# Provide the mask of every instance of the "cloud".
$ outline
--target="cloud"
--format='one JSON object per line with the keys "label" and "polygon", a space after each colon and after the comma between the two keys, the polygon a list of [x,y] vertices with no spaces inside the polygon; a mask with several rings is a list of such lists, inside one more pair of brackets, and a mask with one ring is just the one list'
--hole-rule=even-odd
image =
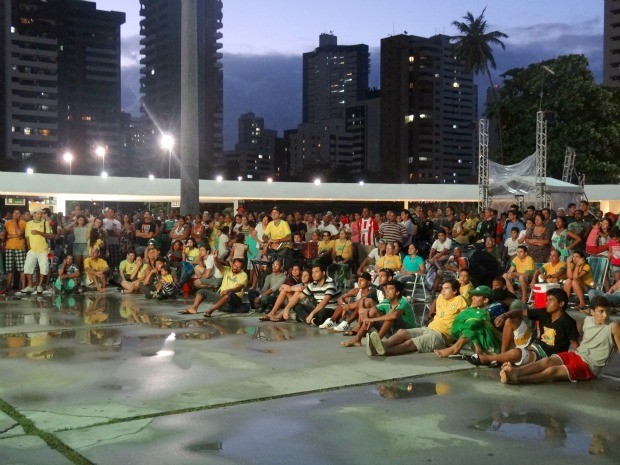
{"label": "cloud", "polygon": [[[227,149],[233,147],[237,137],[237,119],[241,114],[252,111],[258,116],[264,117],[266,128],[278,130],[281,136],[283,130],[296,128],[301,121],[302,101],[302,55],[268,54],[259,55],[226,53],[223,59],[224,85],[224,142]],[[568,54],[579,53],[587,57],[597,82],[602,82],[603,37],[594,20],[587,20],[575,26],[562,23],[543,23],[507,30],[506,50],[494,49],[498,69],[492,71],[494,82],[501,82],[500,75],[510,69],[517,67],[525,67],[530,64]],[[122,50],[122,100],[125,111],[138,115],[140,106],[139,85],[139,36],[123,37]],[[378,87],[380,83],[380,47],[371,47],[371,68],[369,82],[370,87]],[[482,112],[485,95],[488,84],[486,76],[480,76],[476,78],[479,85],[479,107]]]}

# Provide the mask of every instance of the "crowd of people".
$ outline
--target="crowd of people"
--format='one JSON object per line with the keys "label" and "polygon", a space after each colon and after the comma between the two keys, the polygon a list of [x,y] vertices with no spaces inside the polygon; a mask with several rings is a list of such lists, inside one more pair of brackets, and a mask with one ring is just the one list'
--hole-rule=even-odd
{"label": "crowd of people", "polygon": [[[270,213],[247,213],[242,205],[238,210],[181,216],[175,210],[122,214],[110,208],[95,213],[76,205],[68,215],[37,208],[33,212],[7,211],[0,225],[2,248],[0,272],[6,274],[6,284],[0,292],[20,294],[41,293],[54,289],[62,293],[91,291],[106,293],[111,285],[126,294],[142,294],[146,299],[193,298],[193,303],[180,314],[198,314],[203,301],[211,302],[203,317],[212,317],[215,312],[260,312],[260,321],[296,321],[349,336],[340,343],[346,347],[365,346],[369,356],[434,351],[439,357],[461,357],[474,364],[501,364],[503,382],[541,381],[555,379],[588,379],[596,375],[620,341],[618,325],[608,322],[613,307],[620,306],[620,222],[614,213],[593,215],[586,200],[554,211],[529,206],[522,213],[515,204],[501,214],[489,207],[479,214],[417,205],[411,209],[381,213],[364,208],[354,213],[283,212],[275,206]],[[417,321],[411,302],[411,282],[427,288],[428,321]],[[575,320],[566,313],[570,295],[574,293],[578,309],[588,313],[581,347]],[[603,289],[596,285],[587,256],[608,258],[610,272],[604,276]],[[549,285],[546,308],[529,309],[530,291],[538,283]],[[475,354],[464,356],[459,352],[468,344]],[[579,357],[561,355],[571,347]],[[600,339],[607,341],[601,350]]]}

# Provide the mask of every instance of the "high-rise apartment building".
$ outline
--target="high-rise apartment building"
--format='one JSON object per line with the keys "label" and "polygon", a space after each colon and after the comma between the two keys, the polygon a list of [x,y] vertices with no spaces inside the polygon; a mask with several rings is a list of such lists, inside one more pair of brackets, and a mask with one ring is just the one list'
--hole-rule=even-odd
{"label": "high-rise apartment building", "polygon": [[465,183],[473,181],[476,141],[477,89],[473,82],[473,73],[465,71],[464,67],[455,58],[454,48],[448,36],[438,35],[428,38],[404,35],[396,35],[381,40],[381,106],[380,111],[381,151],[381,174],[385,182],[406,183]]}
{"label": "high-rise apartment building", "polygon": [[604,44],[603,85],[620,87],[620,0],[604,0]]}
{"label": "high-rise apartment building", "polygon": [[125,20],[124,13],[98,11],[95,3],[76,0],[0,0],[0,22],[3,28],[0,43],[0,52],[3,65],[0,86],[0,106],[2,110],[0,118],[0,167],[9,170],[19,170],[30,167],[40,172],[65,172],[60,153],[70,151],[74,158],[72,165],[73,172],[87,174],[101,171],[97,166],[106,160],[97,159],[93,149],[99,144],[106,149],[106,157],[109,163],[118,159],[120,130],[120,26]]}
{"label": "high-rise apartment building", "polygon": [[275,155],[277,134],[276,130],[264,129],[264,118],[256,116],[252,111],[240,116],[238,120],[238,140],[233,151],[226,152],[227,175],[234,177],[240,176],[245,179],[252,180],[259,180],[274,177]]}
{"label": "high-rise apartment building", "polygon": [[319,38],[319,47],[311,52],[303,53],[303,123],[317,123],[330,119],[337,118],[344,119],[346,105],[354,101],[363,100],[368,90],[369,62],[369,55],[368,46],[363,44],[346,46],[338,45],[336,36],[329,34],[321,34]]}
{"label": "high-rise apartment building", "polygon": [[[141,61],[141,92],[143,96],[143,112],[150,117],[160,134],[169,134],[176,140],[180,138],[181,109],[181,0],[141,0],[141,53],[143,57]],[[222,33],[222,0],[198,0],[197,13],[199,54],[198,58],[199,131],[196,135],[199,139],[199,167],[200,177],[204,179],[211,176],[214,170],[223,165],[223,89],[221,41]],[[173,164],[173,175],[178,175],[178,164]],[[167,158],[165,163],[159,165],[167,172]]]}

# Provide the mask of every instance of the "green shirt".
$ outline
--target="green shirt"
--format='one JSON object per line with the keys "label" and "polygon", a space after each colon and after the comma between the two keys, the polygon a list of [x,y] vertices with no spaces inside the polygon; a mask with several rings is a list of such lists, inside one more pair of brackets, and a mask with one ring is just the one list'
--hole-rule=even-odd
{"label": "green shirt", "polygon": [[376,306],[377,310],[383,314],[386,314],[393,310],[397,310],[402,312],[402,318],[409,327],[410,328],[414,328],[417,326],[416,321],[413,310],[409,302],[402,296],[394,309],[392,309],[392,305],[388,299],[385,299]]}

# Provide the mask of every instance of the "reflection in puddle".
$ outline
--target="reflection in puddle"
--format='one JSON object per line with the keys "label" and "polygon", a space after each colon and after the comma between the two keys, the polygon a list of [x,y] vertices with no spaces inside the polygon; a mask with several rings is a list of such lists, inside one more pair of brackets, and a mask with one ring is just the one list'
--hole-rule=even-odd
{"label": "reflection in puddle", "polygon": [[198,442],[190,444],[185,449],[192,452],[213,451],[218,451],[222,450],[222,442]]}
{"label": "reflection in puddle", "polygon": [[472,428],[500,434],[515,440],[534,441],[541,441],[563,449],[572,455],[604,455],[620,459],[620,437],[613,437],[607,432],[600,432],[588,433],[577,429],[564,415],[537,410],[522,410],[511,407],[503,407],[493,412],[491,416],[477,422],[471,426]]}
{"label": "reflection in puddle", "polygon": [[412,382],[408,383],[398,382],[393,383],[386,383],[378,385],[378,390],[379,394],[387,399],[411,398],[433,396],[437,395],[438,396],[446,395],[452,392],[452,386],[447,383]]}

